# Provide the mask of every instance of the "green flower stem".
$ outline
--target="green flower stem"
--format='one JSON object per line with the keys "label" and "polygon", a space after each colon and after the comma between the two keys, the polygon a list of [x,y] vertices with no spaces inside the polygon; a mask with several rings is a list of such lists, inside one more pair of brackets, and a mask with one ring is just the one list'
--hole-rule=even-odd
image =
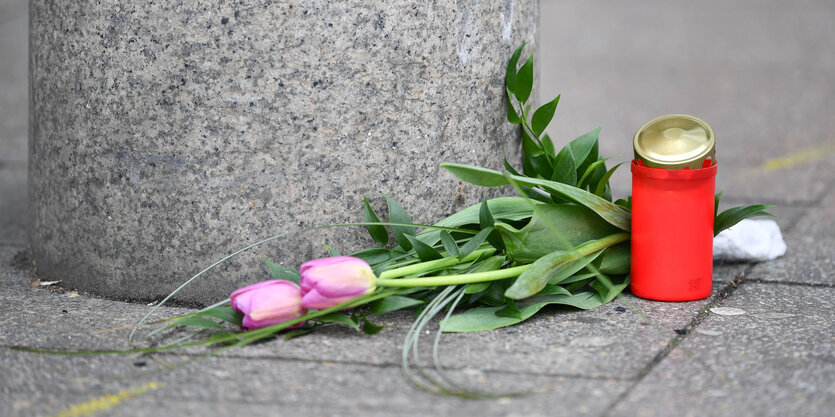
{"label": "green flower stem", "polygon": [[379,279],[386,280],[411,275],[417,274],[437,269],[449,267],[461,263],[477,260],[480,256],[493,253],[495,249],[491,247],[476,250],[462,259],[455,257],[448,257],[440,259],[418,263],[385,271],[380,274]]}
{"label": "green flower stem", "polygon": [[591,255],[599,251],[626,241],[630,239],[630,233],[624,232],[618,232],[599,239],[588,241],[577,246],[566,254],[573,254],[580,258]]}
{"label": "green flower stem", "polygon": [[419,287],[430,287],[456,285],[494,281],[518,276],[531,266],[530,264],[520,266],[492,271],[476,273],[430,277],[399,279],[376,279],[376,285],[382,287],[398,287],[402,288]]}
{"label": "green flower stem", "polygon": [[[391,279],[381,278],[376,280],[376,286],[381,287],[397,287],[401,288],[422,287],[431,287],[455,285],[494,281],[519,276],[533,264],[527,264],[520,266],[492,271],[454,275],[400,279]],[[629,239],[629,233],[616,233],[600,239],[584,243],[567,252],[566,256],[570,254],[581,258]]]}

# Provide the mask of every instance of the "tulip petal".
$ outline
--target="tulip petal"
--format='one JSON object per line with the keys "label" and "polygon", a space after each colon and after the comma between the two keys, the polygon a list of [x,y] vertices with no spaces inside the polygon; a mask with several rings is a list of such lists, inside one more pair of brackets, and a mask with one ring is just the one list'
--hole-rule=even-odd
{"label": "tulip petal", "polygon": [[[253,329],[284,322],[306,315],[306,311],[301,305],[300,287],[295,283],[284,280],[269,280],[238,289],[230,295],[230,303],[234,309],[244,314],[242,326],[249,329]],[[299,323],[289,328],[301,327],[304,323]]]}
{"label": "tulip petal", "polygon": [[302,299],[302,306],[307,309],[323,310],[351,300],[358,297],[355,295],[348,295],[340,297],[327,297],[314,290],[304,295]]}
{"label": "tulip petal", "polygon": [[326,309],[372,292],[375,288],[375,276],[369,265],[363,260],[353,257],[339,256],[312,260],[304,263],[300,268],[301,279],[300,283],[303,300],[302,304],[305,308]]}
{"label": "tulip petal", "polygon": [[353,265],[334,264],[320,267],[311,270],[307,272],[306,284],[314,286],[322,295],[336,297],[349,294],[362,294],[366,292],[368,288],[373,286],[374,278],[373,272],[367,266],[358,268]]}

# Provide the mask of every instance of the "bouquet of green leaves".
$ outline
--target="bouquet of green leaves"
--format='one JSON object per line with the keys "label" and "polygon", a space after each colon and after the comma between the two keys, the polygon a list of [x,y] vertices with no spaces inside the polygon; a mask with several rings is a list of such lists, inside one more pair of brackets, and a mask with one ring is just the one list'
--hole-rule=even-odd
{"label": "bouquet of green leaves", "polygon": [[[308,333],[323,325],[338,323],[372,335],[383,328],[370,321],[369,315],[409,309],[418,313],[403,345],[402,360],[404,376],[415,385],[434,392],[468,396],[474,394],[443,379],[414,373],[410,363],[418,358],[418,337],[433,318],[443,313],[435,343],[435,367],[440,371],[436,344],[442,332],[465,332],[491,330],[520,323],[552,303],[588,310],[613,300],[629,285],[630,199],[612,201],[609,179],[619,165],[607,170],[606,159],[598,155],[598,128],[571,141],[558,151],[545,131],[552,119],[560,96],[531,112],[530,98],[533,82],[533,53],[520,67],[521,45],[512,56],[506,69],[507,121],[520,126],[524,157],[520,171],[505,160],[505,172],[451,163],[441,165],[462,180],[483,187],[512,186],[519,196],[487,199],[431,225],[414,224],[406,210],[394,199],[386,195],[388,214],[385,223],[365,199],[363,223],[324,226],[364,226],[379,246],[343,256],[331,248],[331,257],[306,262],[297,270],[285,269],[267,260],[272,279],[236,290],[228,299],[194,313],[168,319],[148,337],[174,327],[194,328],[194,333],[166,344],[126,351],[145,353],[201,345],[217,345],[208,355],[271,337],[282,331],[287,339]],[[746,217],[764,214],[767,205],[734,208],[717,217],[715,234]],[[198,273],[160,303],[154,310],[192,281],[225,260],[259,244],[282,236],[274,236],[232,254]],[[149,318],[153,310],[130,332],[132,345],[137,328]]]}

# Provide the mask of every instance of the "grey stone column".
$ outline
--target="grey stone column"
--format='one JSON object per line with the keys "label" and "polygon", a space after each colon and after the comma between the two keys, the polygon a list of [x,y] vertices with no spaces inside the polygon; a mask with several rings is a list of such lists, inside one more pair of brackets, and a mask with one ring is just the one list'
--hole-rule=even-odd
{"label": "grey stone column", "polygon": [[[157,300],[194,273],[230,252],[276,233],[319,224],[362,220],[362,196],[367,194],[379,209],[381,191],[399,200],[418,222],[431,222],[479,199],[486,190],[464,185],[437,166],[443,160],[501,168],[503,155],[518,160],[519,140],[516,130],[506,122],[503,95],[504,65],[517,44],[535,40],[537,0],[469,1],[344,0],[340,1],[201,1],[31,0],[30,145],[31,253],[40,273],[68,287],[124,299]],[[326,255],[322,242],[346,252],[372,244],[361,228],[351,228],[303,235],[273,242],[236,259],[197,282],[179,299],[203,303],[224,297],[237,286],[269,278],[261,258],[267,257],[292,268],[303,260]]]}

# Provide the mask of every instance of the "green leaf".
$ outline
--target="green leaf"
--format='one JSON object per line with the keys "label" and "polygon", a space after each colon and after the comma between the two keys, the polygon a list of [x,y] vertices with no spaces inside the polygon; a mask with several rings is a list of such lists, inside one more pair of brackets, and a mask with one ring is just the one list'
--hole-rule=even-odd
{"label": "green leaf", "polygon": [[592,174],[599,166],[603,165],[605,170],[605,163],[609,158],[602,158],[589,165],[585,170],[580,179],[577,183],[577,188],[585,188],[586,180],[589,179]]}
{"label": "green leaf", "polygon": [[[517,229],[500,221],[496,226],[505,243],[508,256],[516,262],[530,263],[557,250],[568,250],[587,241],[600,239],[619,231],[588,208],[574,204],[545,204],[536,206],[530,222],[521,229]],[[558,230],[561,235],[562,239],[557,238],[554,234],[554,229]]]}
{"label": "green leaf", "polygon": [[559,94],[555,99],[547,103],[536,110],[532,116],[531,125],[533,134],[538,137],[542,134],[552,120],[560,98]]}
{"label": "green leaf", "polygon": [[514,89],[513,90],[515,95],[520,103],[526,103],[530,95],[533,84],[533,52],[528,59],[519,70],[516,76]]}
{"label": "green leaf", "polygon": [[220,330],[221,328],[220,324],[212,320],[207,319],[193,316],[189,316],[173,321],[170,326],[179,325],[191,327],[203,328],[208,329],[216,329]]}
{"label": "green leaf", "polygon": [[232,345],[238,342],[238,339],[226,339],[234,334],[224,330],[218,330],[220,331],[213,332],[209,338],[210,341],[215,341],[223,339],[223,341],[218,343],[225,345]]}
{"label": "green leaf", "polygon": [[587,256],[582,256],[579,250],[563,251],[558,250],[537,260],[526,270],[522,273],[505,293],[506,298],[521,299],[529,297],[541,291],[548,283],[558,285],[563,280],[571,276],[585,267],[601,254],[602,250]]}
{"label": "green leaf", "polygon": [[515,175],[519,175],[519,174],[516,170],[508,161],[506,156],[505,155],[504,162],[505,170]]}
{"label": "green leaf", "polygon": [[566,290],[565,288],[560,285],[546,284],[546,286],[537,294],[540,295],[561,294],[568,295],[568,296],[572,295],[570,291]]}
{"label": "green leaf", "polygon": [[485,195],[482,201],[481,206],[479,210],[479,224],[482,229],[493,226],[495,221],[489,210],[489,207],[487,201],[487,196]]}
{"label": "green leaf", "polygon": [[759,204],[757,205],[752,205],[736,207],[726,210],[716,216],[714,224],[714,236],[718,235],[720,232],[733,226],[743,219],[758,216],[768,216],[775,217],[774,215],[764,211],[776,207],[773,205],[765,205]]}
{"label": "green leaf", "polygon": [[514,124],[522,124],[523,121],[516,111],[513,105],[510,97],[512,93],[509,91],[507,91],[506,103],[507,107],[507,119],[509,123]]}
{"label": "green leaf", "polygon": [[619,279],[614,283],[606,275],[598,273],[598,279],[590,284],[593,289],[597,292],[602,304],[605,304],[609,302],[622,292],[629,284],[629,280],[628,276]]}
{"label": "green leaf", "polygon": [[216,318],[237,326],[240,326],[242,322],[243,314],[235,310],[230,306],[220,306],[208,310],[195,313],[195,316],[207,316]]}
{"label": "green leaf", "polygon": [[599,271],[605,274],[622,275],[630,273],[631,260],[630,251],[630,242],[625,242],[610,247],[603,253],[599,259],[601,264],[598,267]]}
{"label": "green leaf", "polygon": [[721,191],[715,195],[714,214],[714,216],[717,216],[719,213],[719,205],[721,197],[724,191]]}
{"label": "green leaf", "polygon": [[543,134],[540,140],[544,152],[548,154],[551,158],[555,158],[555,148],[552,140],[547,133]]}
{"label": "green leaf", "polygon": [[[494,255],[481,262],[474,268],[469,273],[485,272],[497,270],[504,264],[506,257],[502,255]],[[465,290],[465,294],[474,294],[486,290],[493,282],[481,282],[477,283],[468,284]]]}
{"label": "green leaf", "polygon": [[404,235],[409,241],[421,261],[429,261],[437,259],[441,259],[444,257],[433,248],[415,237],[408,235]]}
{"label": "green leaf", "polygon": [[459,251],[459,258],[463,259],[475,250],[479,248],[486,239],[489,234],[496,230],[492,227],[487,227],[489,228],[482,229],[478,234],[474,236],[461,247]]}
{"label": "green leaf", "polygon": [[[592,191],[600,182],[607,172],[606,165],[604,164],[594,169],[594,170],[589,178],[589,190]],[[611,192],[610,188],[607,182],[600,197],[608,201],[611,201]]]}
{"label": "green leaf", "polygon": [[544,150],[540,146],[533,138],[524,131],[522,133],[522,149],[525,156],[530,158],[542,156],[544,154]]}
{"label": "green leaf", "polygon": [[337,323],[346,325],[356,330],[356,331],[360,331],[360,328],[357,322],[349,316],[343,313],[338,312],[335,312],[316,318],[323,323]]}
{"label": "green leaf", "polygon": [[508,63],[506,71],[506,80],[505,78],[506,89],[510,91],[510,92],[514,91],[517,74],[517,68],[518,60],[521,55],[523,49],[526,43],[522,43],[515,51],[512,55]]}
{"label": "green leaf", "polygon": [[522,149],[523,153],[522,170],[525,175],[534,177],[538,176],[536,162],[541,158],[544,153],[537,143],[532,140],[523,130],[522,133]]}
{"label": "green leaf", "polygon": [[306,328],[301,328],[288,330],[285,334],[284,341],[288,341],[294,338],[310,333],[314,330],[312,327],[304,327]]}
{"label": "green leaf", "polygon": [[506,305],[495,313],[498,316],[503,317],[507,317],[522,320],[522,313],[516,305],[515,301],[509,298]]}
{"label": "green leaf", "polygon": [[379,333],[385,326],[383,325],[376,325],[370,321],[366,318],[363,318],[362,323],[362,330],[365,334],[372,335]]}
{"label": "green leaf", "polygon": [[466,294],[474,294],[485,290],[490,286],[491,282],[478,282],[480,283],[475,283],[467,284],[465,291]]}
{"label": "green leaf", "polygon": [[598,141],[599,133],[602,127],[597,127],[597,128],[575,139],[569,143],[575,158],[575,164],[580,171],[584,172],[588,166],[598,159]]}
{"label": "green leaf", "polygon": [[535,177],[538,176],[546,179],[551,177],[553,170],[550,159],[538,142],[536,142],[524,131],[522,131],[523,165],[523,170],[527,175]]}
{"label": "green leaf", "polygon": [[537,177],[538,175],[536,168],[533,162],[532,158],[526,154],[523,156],[522,167],[522,173],[526,176],[533,177]]}
{"label": "green leaf", "polygon": [[591,209],[609,223],[625,231],[629,231],[631,213],[627,210],[589,192],[558,182],[509,174],[505,178],[505,175],[496,171],[478,167],[472,167],[459,164],[444,163],[440,165],[463,180],[477,185],[492,186],[507,185],[512,181],[518,184],[531,187],[540,186],[552,194],[557,194],[568,199]]}
{"label": "green leaf", "polygon": [[[511,221],[518,221],[526,219],[530,217],[532,213],[530,205],[525,199],[518,197],[501,197],[488,200],[488,205],[492,215],[498,220]],[[481,207],[481,202],[480,202],[459,211],[436,223],[435,226],[452,227],[461,227],[467,225],[479,223],[479,214]],[[423,230],[417,237],[422,241],[430,245],[436,245],[440,240],[440,230]],[[535,206],[542,203],[534,202]]]}
{"label": "green leaf", "polygon": [[503,295],[507,289],[511,284],[512,279],[505,279],[491,282],[487,289],[482,292],[476,293],[470,301],[477,301],[481,304],[492,306],[505,306],[507,298]]}
{"label": "green leaf", "polygon": [[618,199],[615,203],[615,204],[624,208],[631,211],[632,198],[633,197],[629,196],[625,199]]}
{"label": "green leaf", "polygon": [[400,295],[391,295],[374,302],[371,306],[370,314],[381,314],[411,307],[424,303],[425,301]]}
{"label": "green leaf", "polygon": [[626,231],[630,231],[630,225],[631,213],[627,210],[589,192],[564,184],[552,181],[510,175],[509,179],[519,184],[529,186],[540,186],[553,195],[556,194],[578,204],[582,205],[592,210],[608,222],[622,230]]}
{"label": "green leaf", "polygon": [[574,160],[574,156],[570,147],[565,145],[557,155],[554,162],[554,169],[550,180],[565,184],[572,186],[575,186],[577,181],[577,171]]}
{"label": "green leaf", "polygon": [[530,318],[546,305],[555,304],[571,306],[582,309],[591,309],[602,305],[597,293],[593,292],[584,292],[570,296],[564,294],[546,295],[538,295],[517,302],[517,306],[521,313],[521,318],[503,317],[495,313],[505,307],[485,307],[473,308],[459,314],[454,315],[442,322],[442,328],[444,332],[470,332],[491,330],[516,324]]}
{"label": "green leaf", "polygon": [[356,252],[350,255],[359,258],[363,260],[367,263],[372,266],[391,260],[392,256],[391,251],[387,249],[381,248],[372,248]]}
{"label": "green leaf", "polygon": [[600,179],[598,183],[594,193],[599,196],[603,197],[604,192],[608,186],[608,182],[613,173],[617,170],[617,168],[624,163],[619,163],[606,172],[604,176]]}
{"label": "green leaf", "polygon": [[454,163],[440,163],[441,166],[463,181],[476,185],[490,187],[505,185],[509,184],[507,180],[502,173],[485,168],[475,167]]}
{"label": "green leaf", "polygon": [[[490,213],[486,195],[485,195],[479,214],[479,222],[481,228],[493,227],[495,222],[494,218]],[[488,235],[487,240],[493,247],[499,250],[504,250],[505,248],[504,243],[499,232],[495,230]]]}
{"label": "green leaf", "polygon": [[266,263],[271,274],[272,279],[279,280],[286,280],[298,283],[301,278],[299,271],[296,269],[285,268],[281,267],[277,264],[268,259],[264,259],[265,263]]}
{"label": "green leaf", "polygon": [[323,245],[328,251],[330,257],[336,257],[340,256],[340,255],[339,251],[338,251],[331,246],[327,244],[323,244]]}
{"label": "green leaf", "polygon": [[[388,206],[390,221],[393,223],[402,223],[409,224],[413,223],[412,219],[403,207],[394,199],[384,194]],[[415,236],[415,227],[405,226],[391,226],[396,242],[406,251],[411,250],[412,247],[410,241],[404,236],[408,235]]]}
{"label": "green leaf", "polygon": [[[382,225],[365,225],[366,229],[373,239],[382,245],[388,244],[389,238],[386,228]],[[369,204],[369,200],[363,195],[364,203],[364,221],[371,223],[380,223],[380,219]]]}
{"label": "green leaf", "polygon": [[599,262],[593,262],[585,268],[579,272],[575,274],[570,277],[563,280],[560,283],[561,286],[565,286],[568,284],[575,283],[581,281],[588,280],[597,276],[597,274],[593,272],[588,272],[591,266]]}
{"label": "green leaf", "polygon": [[443,229],[440,233],[440,239],[445,249],[450,256],[459,256],[459,249],[455,240],[450,233]]}

